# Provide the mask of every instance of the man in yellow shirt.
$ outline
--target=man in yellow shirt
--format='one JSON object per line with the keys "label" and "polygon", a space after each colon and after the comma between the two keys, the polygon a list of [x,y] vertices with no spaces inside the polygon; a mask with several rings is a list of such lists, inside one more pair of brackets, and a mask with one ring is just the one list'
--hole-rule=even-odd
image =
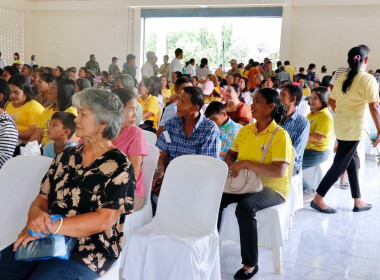
{"label": "man in yellow shirt", "polygon": [[284,63],[285,67],[285,71],[289,73],[291,81],[296,81],[296,70],[294,66],[291,66],[289,61],[285,61]]}

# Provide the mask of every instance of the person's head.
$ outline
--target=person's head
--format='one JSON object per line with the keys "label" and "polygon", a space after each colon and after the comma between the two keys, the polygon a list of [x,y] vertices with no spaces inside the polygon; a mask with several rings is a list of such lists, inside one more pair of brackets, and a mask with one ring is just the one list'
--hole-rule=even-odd
{"label": "person's head", "polygon": [[14,60],[20,60],[20,58],[19,53],[15,52],[17,53],[14,53]]}
{"label": "person's head", "polygon": [[153,64],[155,59],[155,53],[151,51],[149,51],[146,53],[146,57],[148,62]]}
{"label": "person's head", "polygon": [[318,87],[322,84],[321,83],[320,81],[315,81],[313,85],[313,88]]}
{"label": "person's head", "polygon": [[312,64],[309,64],[308,68],[308,72],[309,72],[315,73],[316,65],[314,63],[310,63]]}
{"label": "person's head", "polygon": [[295,107],[298,106],[302,98],[302,89],[299,85],[288,84],[282,89],[280,94],[281,102],[287,109],[289,112],[289,109],[295,110]]}
{"label": "person's head", "polygon": [[244,102],[244,100],[241,96],[242,91],[241,87],[237,84],[232,84],[226,88],[226,96],[225,101],[227,104],[231,102],[235,103],[240,102],[238,101]]}
{"label": "person's head", "polygon": [[136,119],[137,115],[136,111],[137,105],[138,104],[137,99],[133,92],[129,90],[123,88],[119,88],[112,91],[112,92],[119,97],[124,107],[125,118],[124,119],[123,125],[127,127],[129,127],[135,124]]}
{"label": "person's head", "polygon": [[1,79],[0,80],[0,109],[3,109],[8,101],[9,100],[9,96],[10,92],[8,84],[5,80]]}
{"label": "person's head", "polygon": [[80,67],[78,74],[78,77],[81,78],[85,78],[87,74],[86,75],[86,71],[85,67]]}
{"label": "person's head", "polygon": [[133,78],[133,77],[128,74],[120,74],[114,78],[114,87],[115,89],[120,88],[124,88],[132,91],[135,86],[135,82]]}
{"label": "person's head", "polygon": [[39,76],[39,78],[37,88],[40,93],[47,93],[49,89],[50,86],[54,80],[54,76],[52,74],[48,73],[41,73]]}
{"label": "person's head", "polygon": [[251,106],[252,113],[252,117],[257,120],[270,118],[279,124],[282,124],[286,113],[286,109],[281,103],[280,97],[277,91],[273,89],[269,88],[262,88],[255,92],[253,96],[253,102]]}
{"label": "person's head", "polygon": [[263,75],[259,74],[257,74],[255,75],[253,80],[256,86],[256,87],[261,85],[261,81],[262,82],[264,78]]}
{"label": "person's head", "polygon": [[278,68],[280,72],[286,71],[285,70],[285,66],[284,65],[280,65]]}
{"label": "person's head", "polygon": [[212,74],[208,74],[207,77],[207,79],[211,81],[212,82],[213,82],[214,87],[218,87],[218,77],[217,79],[216,75]]}
{"label": "person's head", "polygon": [[91,85],[88,79],[86,78],[78,78],[75,82],[76,93],[77,93],[87,88],[90,88],[91,86]]}
{"label": "person's head", "polygon": [[236,59],[232,59],[231,58],[230,63],[232,69],[236,69],[237,67],[237,60]]}
{"label": "person's head", "polygon": [[321,68],[321,73],[326,73],[327,72],[327,68],[324,64]]}
{"label": "person's head", "polygon": [[283,88],[290,83],[292,82],[289,80],[285,80],[281,82],[281,88]]}
{"label": "person's head", "polygon": [[248,63],[253,67],[255,66],[253,66],[254,60],[254,59],[250,58]]}
{"label": "person's head", "polygon": [[109,75],[107,71],[101,71],[100,76],[100,78],[103,83],[107,83],[108,81],[108,75]]}
{"label": "person's head", "polygon": [[267,70],[269,70],[267,71],[272,70],[273,66],[272,67],[272,62],[271,61],[267,61],[265,64],[266,71]]}
{"label": "person's head", "polygon": [[119,58],[115,57],[114,58],[113,56],[111,60],[113,64],[116,64]]}
{"label": "person's head", "polygon": [[136,56],[132,54],[128,54],[126,58],[128,66],[133,67],[135,64]]}
{"label": "person's head", "polygon": [[47,136],[49,139],[54,141],[59,140],[66,140],[66,141],[71,138],[71,137],[75,132],[76,126],[74,121],[76,117],[74,114],[68,112],[60,111],[61,112],[56,112],[52,115],[50,123],[47,132]]}
{"label": "person's head", "polygon": [[298,78],[297,80],[297,84],[298,82],[299,84],[302,88],[305,88],[306,87],[304,78]]}
{"label": "person's head", "polygon": [[277,64],[277,68],[279,68],[282,64],[282,62],[281,61],[277,61],[276,66]]}
{"label": "person's head", "polygon": [[31,80],[31,84],[36,88],[38,87],[38,83],[39,83],[40,76],[42,73],[42,71],[36,70],[37,71],[33,71]]}
{"label": "person's head", "polygon": [[249,82],[248,78],[244,77],[240,77],[239,80],[239,82],[238,83],[242,90],[242,92],[250,91],[249,90]]}
{"label": "person's head", "polygon": [[170,88],[169,84],[168,77],[167,77],[163,75],[163,76],[160,77],[161,83],[161,88],[164,89],[168,89]]}
{"label": "person's head", "polygon": [[53,74],[56,78],[57,77],[61,76],[64,71],[62,67],[60,66],[58,66],[54,69]]}
{"label": "person's head", "polygon": [[53,69],[50,67],[43,67],[43,72],[45,73],[49,73],[53,75]]}
{"label": "person's head", "polygon": [[202,58],[201,61],[200,68],[204,68],[208,66],[208,59],[206,58]]}
{"label": "person's head", "polygon": [[228,74],[226,77],[226,81],[228,86],[232,85],[234,82],[234,76],[232,74]]}
{"label": "person's head", "polygon": [[199,87],[187,86],[183,88],[183,92],[180,95],[178,99],[177,108],[177,117],[190,118],[196,118],[204,104],[204,96],[203,91]]}
{"label": "person's head", "polygon": [[174,90],[177,95],[178,95],[182,94],[183,90],[185,87],[189,87],[193,86],[192,81],[189,77],[185,76],[178,78],[176,82],[175,81]]}
{"label": "person's head", "polygon": [[73,105],[78,109],[78,115],[75,120],[76,126],[76,135],[84,139],[86,145],[86,139],[99,139],[101,138],[111,140],[119,135],[124,119],[124,114],[123,105],[119,97],[113,93],[100,89],[89,88],[78,93],[73,96]]}
{"label": "person's head", "polygon": [[157,97],[157,96],[162,95],[161,90],[161,79],[156,76],[149,77],[151,78],[152,84],[149,90],[149,94],[150,94]]}
{"label": "person's head", "polygon": [[300,67],[299,69],[299,73],[302,73],[300,74],[304,73],[305,69],[304,67]]}
{"label": "person's head", "polygon": [[90,61],[94,62],[96,59],[94,54],[91,54],[90,57]]}
{"label": "person's head", "polygon": [[36,60],[36,56],[35,55],[31,55],[31,60],[34,61]]}
{"label": "person's head", "polygon": [[238,65],[237,63],[237,69],[244,69],[244,64],[243,63],[239,63]]}
{"label": "person's head", "polygon": [[320,87],[313,88],[311,92],[310,102],[310,109],[313,111],[318,111],[327,107],[328,106],[329,90],[327,87],[320,86]]}
{"label": "person's head", "polygon": [[20,73],[21,69],[22,65],[18,63],[13,63],[12,66],[13,67],[17,68]]}
{"label": "person's head", "polygon": [[193,58],[191,58],[189,62],[189,65],[190,63],[193,67],[195,64],[195,59]]}
{"label": "person's head", "polygon": [[272,88],[277,89],[279,88],[280,84],[280,80],[276,77],[271,77],[270,79],[273,85],[272,84]]}
{"label": "person's head", "polygon": [[217,101],[212,101],[207,107],[205,113],[206,118],[210,119],[211,120],[218,125],[218,127],[222,126],[228,119],[227,113],[225,108],[223,104],[222,103]]}
{"label": "person's head", "polygon": [[284,62],[285,67],[286,65],[290,65],[290,62],[288,60]]}
{"label": "person's head", "polygon": [[355,47],[351,48],[348,54],[347,62],[350,68],[349,72],[348,72],[346,80],[343,82],[342,89],[343,93],[346,93],[351,87],[353,81],[356,75],[361,70],[365,70],[367,66],[368,62],[369,54],[370,51],[368,47],[364,45],[360,45]]}
{"label": "person's head", "polygon": [[183,50],[179,48],[178,47],[175,51],[175,57],[178,59],[182,59],[183,57]]}
{"label": "person's head", "polygon": [[241,75],[239,73],[235,73],[237,74],[234,74],[234,84],[239,84],[239,80],[241,77]]}
{"label": "person's head", "polygon": [[168,55],[164,55],[163,60],[164,64],[167,64],[169,60],[169,56]]}
{"label": "person's head", "polygon": [[144,99],[149,96],[151,88],[153,87],[153,83],[152,79],[146,77],[142,79],[138,86],[138,92],[141,96]]}
{"label": "person's head", "polygon": [[273,83],[271,78],[266,78],[262,80],[261,85],[262,88],[273,88]]}
{"label": "person's head", "polygon": [[16,107],[20,107],[31,100],[32,100],[34,95],[30,87],[27,78],[22,75],[15,75],[9,79],[8,84],[10,91],[10,102],[11,100],[13,106]]}
{"label": "person's head", "polygon": [[4,71],[2,76],[5,81],[8,81],[11,77],[15,75],[20,74],[19,70],[16,68],[12,66],[8,66],[4,67]]}
{"label": "person's head", "polygon": [[21,74],[27,78],[31,76],[32,70],[31,66],[27,64],[24,64],[21,69]]}
{"label": "person's head", "polygon": [[253,62],[252,67],[256,67],[260,66],[260,63],[256,61],[257,62]]}
{"label": "person's head", "polygon": [[193,76],[191,79],[193,86],[198,86],[199,82],[199,80],[197,76]]}
{"label": "person's head", "polygon": [[56,95],[56,100],[53,99],[56,103],[58,107],[59,111],[64,111],[71,106],[72,106],[72,96],[76,93],[76,89],[75,82],[72,80],[68,78],[63,78],[59,79],[55,79],[51,85],[51,88],[56,82],[56,90],[57,88]]}

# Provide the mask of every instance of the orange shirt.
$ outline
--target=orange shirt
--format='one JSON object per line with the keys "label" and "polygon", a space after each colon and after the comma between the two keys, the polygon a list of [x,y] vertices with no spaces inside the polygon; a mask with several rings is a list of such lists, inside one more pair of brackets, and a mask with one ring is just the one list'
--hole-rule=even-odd
{"label": "orange shirt", "polygon": [[253,67],[249,72],[247,76],[249,81],[250,89],[254,89],[256,87],[253,80],[254,80],[254,76],[257,74],[260,74],[260,71],[261,70],[257,69],[257,67]]}

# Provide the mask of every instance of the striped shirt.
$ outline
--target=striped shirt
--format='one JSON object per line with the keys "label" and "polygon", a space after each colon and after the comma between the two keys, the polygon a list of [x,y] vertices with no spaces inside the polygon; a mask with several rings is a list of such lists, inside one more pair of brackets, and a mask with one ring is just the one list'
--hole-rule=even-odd
{"label": "striped shirt", "polygon": [[0,169],[6,161],[12,157],[18,140],[18,132],[15,124],[11,117],[4,111],[0,116]]}

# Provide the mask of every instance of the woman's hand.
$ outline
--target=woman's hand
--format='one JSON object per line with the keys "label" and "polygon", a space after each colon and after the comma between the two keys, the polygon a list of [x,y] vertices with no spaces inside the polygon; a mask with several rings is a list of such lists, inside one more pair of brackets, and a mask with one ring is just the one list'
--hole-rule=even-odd
{"label": "woman's hand", "polygon": [[34,240],[39,238],[38,236],[34,237],[30,236],[27,231],[27,227],[24,227],[24,228],[18,236],[17,240],[14,242],[13,251],[16,251],[19,246],[21,245],[25,248],[28,243]]}
{"label": "woman's hand", "polygon": [[29,210],[27,223],[26,228],[31,230],[37,233],[44,232],[44,234],[49,234],[48,228],[52,227],[51,226],[51,219],[49,213],[44,211],[38,207],[34,207]]}
{"label": "woman's hand", "polygon": [[244,161],[240,161],[242,162],[235,162],[229,166],[229,170],[231,171],[231,175],[233,178],[237,177],[240,170],[246,168],[244,164]]}

